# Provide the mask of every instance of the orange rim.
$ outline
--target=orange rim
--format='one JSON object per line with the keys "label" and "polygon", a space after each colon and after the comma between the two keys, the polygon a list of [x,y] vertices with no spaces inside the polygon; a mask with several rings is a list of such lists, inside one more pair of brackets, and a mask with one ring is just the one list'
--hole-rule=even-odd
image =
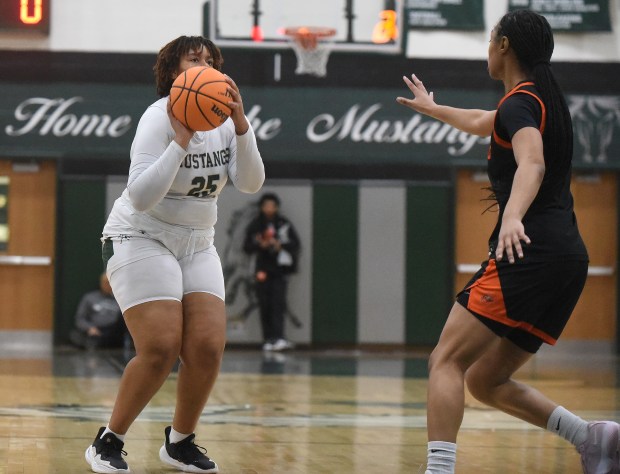
{"label": "orange rim", "polygon": [[322,27],[318,27],[302,26],[300,27],[289,27],[284,29],[284,35],[285,35],[297,38],[303,37],[307,37],[324,38],[333,36],[336,34],[336,30],[334,28]]}

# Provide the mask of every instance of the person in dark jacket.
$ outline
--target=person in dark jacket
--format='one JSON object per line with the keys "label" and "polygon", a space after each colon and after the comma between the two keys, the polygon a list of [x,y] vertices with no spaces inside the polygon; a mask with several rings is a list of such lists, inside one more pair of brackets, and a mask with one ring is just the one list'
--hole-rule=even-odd
{"label": "person in dark jacket", "polygon": [[244,247],[246,253],[256,255],[255,268],[255,289],[259,304],[264,343],[262,348],[266,351],[280,351],[293,348],[293,344],[284,337],[284,319],[287,307],[286,298],[288,276],[297,271],[297,263],[300,246],[298,234],[290,221],[279,213],[280,201],[279,197],[273,193],[266,193],[259,200],[259,215],[247,226]]}
{"label": "person in dark jacket", "polygon": [[102,348],[123,347],[126,332],[126,328],[120,308],[114,297],[106,274],[102,273],[100,277],[100,288],[83,295],[78,305],[75,316],[75,328],[71,334],[70,339],[76,346],[89,349]]}

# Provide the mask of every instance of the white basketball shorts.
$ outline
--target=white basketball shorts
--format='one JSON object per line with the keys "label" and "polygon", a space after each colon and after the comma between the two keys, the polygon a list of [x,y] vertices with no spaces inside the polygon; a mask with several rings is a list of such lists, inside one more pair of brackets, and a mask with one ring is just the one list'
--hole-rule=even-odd
{"label": "white basketball shorts", "polygon": [[104,231],[102,250],[106,271],[115,297],[123,312],[136,305],[146,302],[158,300],[173,300],[182,301],[183,295],[195,292],[210,293],[225,301],[225,290],[222,266],[212,238],[213,229],[199,230],[166,224],[149,216],[141,215],[130,229],[111,228],[107,225]]}

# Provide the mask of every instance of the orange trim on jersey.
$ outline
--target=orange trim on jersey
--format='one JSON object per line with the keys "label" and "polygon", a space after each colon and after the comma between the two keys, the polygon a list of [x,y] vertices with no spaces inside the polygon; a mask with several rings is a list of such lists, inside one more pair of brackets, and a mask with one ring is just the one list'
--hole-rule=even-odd
{"label": "orange trim on jersey", "polygon": [[[519,89],[524,86],[532,86],[535,84],[532,82],[526,82],[517,85],[502,98],[498,105],[497,110],[507,98],[517,93],[522,93],[527,94],[535,98],[539,102],[542,111],[541,124],[539,128],[541,135],[544,133],[546,121],[546,108],[544,104],[540,98],[532,92],[525,90]],[[512,149],[512,143],[503,139],[498,136],[494,126],[493,131],[493,138],[496,143],[503,148]]]}
{"label": "orange trim on jersey", "polygon": [[493,138],[496,143],[503,148],[512,149],[512,146],[511,142],[504,140],[498,136],[494,128],[493,130]]}
{"label": "orange trim on jersey", "polygon": [[553,345],[558,341],[541,330],[526,322],[513,320],[508,317],[498,273],[495,259],[490,259],[483,275],[478,279],[468,288],[469,294],[467,308],[479,315],[495,321],[507,326],[520,329],[529,333],[539,338],[548,344]]}

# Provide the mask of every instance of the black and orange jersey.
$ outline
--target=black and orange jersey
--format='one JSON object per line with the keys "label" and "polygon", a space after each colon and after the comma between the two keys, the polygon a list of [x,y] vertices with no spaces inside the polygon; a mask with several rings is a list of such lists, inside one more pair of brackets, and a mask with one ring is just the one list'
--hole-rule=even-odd
{"label": "black and orange jersey", "polygon": [[[517,166],[511,142],[516,132],[525,127],[533,127],[539,130],[542,136],[545,167],[545,175],[538,193],[522,220],[526,232],[532,243],[524,247],[524,260],[551,260],[559,258],[587,259],[587,251],[579,233],[573,209],[573,199],[570,190],[572,150],[572,145],[564,156],[560,156],[551,144],[549,133],[546,129],[547,121],[547,111],[544,103],[533,82],[521,82],[501,99],[497,108],[488,156],[487,168],[492,190],[499,207],[498,221],[489,241],[490,253],[494,255],[504,210],[509,198]],[[564,138],[572,143],[572,136]]]}

